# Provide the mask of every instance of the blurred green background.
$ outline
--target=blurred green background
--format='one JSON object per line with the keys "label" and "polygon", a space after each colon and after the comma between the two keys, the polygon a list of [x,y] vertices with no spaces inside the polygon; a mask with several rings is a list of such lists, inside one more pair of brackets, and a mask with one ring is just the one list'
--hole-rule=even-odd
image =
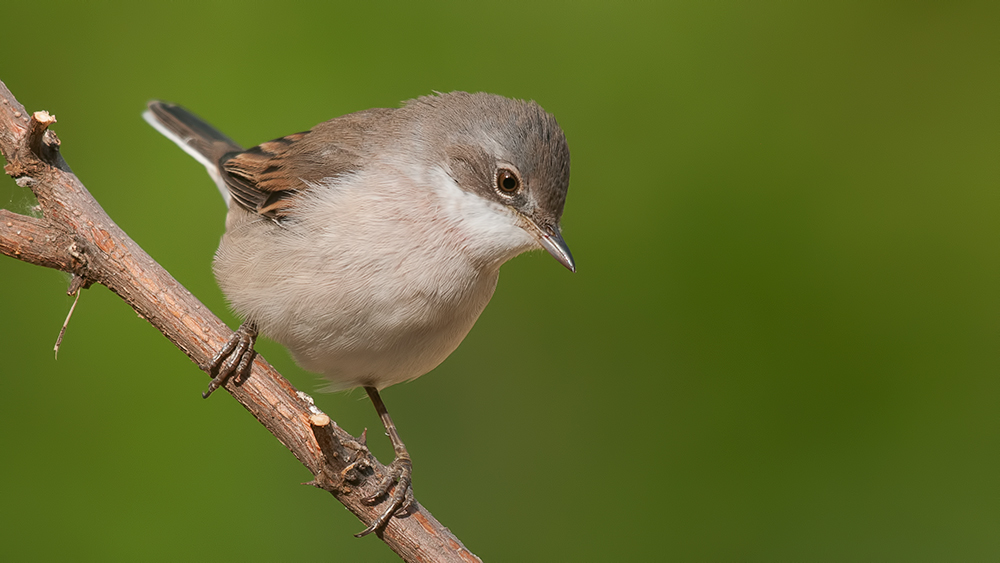
{"label": "blurred green background", "polygon": [[[248,147],[358,109],[389,106],[435,90],[488,91],[537,101],[560,119],[573,154],[571,189],[562,225],[580,269],[572,276],[541,251],[506,264],[495,299],[460,349],[434,373],[383,393],[415,460],[415,492],[422,503],[484,560],[913,561],[997,560],[1000,547],[1000,4],[963,2],[675,2],[365,3],[363,7],[324,2],[259,5],[213,2],[140,3],[6,2],[0,77],[28,109],[54,112],[67,161],[118,224],[216,313],[235,327],[209,267],[223,224],[224,206],[204,169],[139,119],[148,98],[181,102]],[[51,348],[71,301],[64,274],[0,257],[0,499],[0,560],[396,560],[377,539],[351,537],[364,526],[325,493],[303,485],[308,472],[225,393],[201,400],[207,377],[105,287],[85,291],[57,361]],[[355,435],[368,426],[374,452],[388,462],[392,450],[364,393],[314,394],[320,406]],[[315,392],[318,378],[297,368],[280,345],[263,341],[260,351],[300,388]],[[31,203],[28,192],[1,178],[0,206],[23,212]]]}

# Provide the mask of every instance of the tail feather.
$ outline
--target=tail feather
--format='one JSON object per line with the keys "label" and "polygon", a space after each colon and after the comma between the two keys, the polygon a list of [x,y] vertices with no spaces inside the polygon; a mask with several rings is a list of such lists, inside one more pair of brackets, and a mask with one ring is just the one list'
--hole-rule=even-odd
{"label": "tail feather", "polygon": [[158,131],[176,144],[205,167],[217,186],[228,206],[231,198],[220,173],[219,160],[228,153],[243,151],[243,148],[218,130],[181,106],[160,101],[154,100],[149,102],[147,111],[143,112],[143,118]]}

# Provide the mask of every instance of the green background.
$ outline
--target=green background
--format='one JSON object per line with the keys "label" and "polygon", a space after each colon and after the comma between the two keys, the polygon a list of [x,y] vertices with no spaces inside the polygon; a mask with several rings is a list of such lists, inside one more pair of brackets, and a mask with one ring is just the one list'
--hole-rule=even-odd
{"label": "green background", "polygon": [[[998,560],[1000,550],[1000,3],[874,2],[594,2],[305,4],[32,2],[5,2],[0,77],[29,109],[51,111],[69,164],[116,222],[201,300],[235,327],[209,266],[223,227],[224,207],[205,170],[139,119],[146,100],[157,97],[186,105],[248,147],[346,113],[442,90],[486,91],[535,100],[559,118],[573,154],[571,189],[562,225],[580,270],[573,276],[540,251],[506,264],[495,298],[458,352],[431,374],[383,393],[415,461],[415,492],[422,503],[484,560],[927,561]],[[66,275],[0,257],[0,560],[396,560],[377,539],[351,537],[364,526],[324,492],[298,484],[311,478],[297,461],[224,392],[203,402],[206,375],[102,286],[84,292],[57,361],[51,348],[69,306]],[[314,394],[321,408],[356,435],[368,426],[374,452],[388,462],[392,451],[363,392]],[[297,368],[282,347],[266,341],[258,349],[299,387],[315,392],[318,378]],[[0,179],[0,206],[24,212],[32,200],[7,177]]]}

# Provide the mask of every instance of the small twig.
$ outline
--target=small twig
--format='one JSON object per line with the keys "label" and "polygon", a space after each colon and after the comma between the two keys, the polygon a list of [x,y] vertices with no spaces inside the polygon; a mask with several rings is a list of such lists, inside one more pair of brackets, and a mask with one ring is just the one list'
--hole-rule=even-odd
{"label": "small twig", "polygon": [[[55,359],[58,359],[58,353],[69,322],[72,316],[81,294],[80,287],[78,287],[70,293],[71,295],[75,293],[75,298],[72,304],[65,320],[60,330],[54,346],[54,355]],[[75,284],[76,280],[81,278],[76,275],[73,279]],[[82,283],[78,284],[82,287]]]}

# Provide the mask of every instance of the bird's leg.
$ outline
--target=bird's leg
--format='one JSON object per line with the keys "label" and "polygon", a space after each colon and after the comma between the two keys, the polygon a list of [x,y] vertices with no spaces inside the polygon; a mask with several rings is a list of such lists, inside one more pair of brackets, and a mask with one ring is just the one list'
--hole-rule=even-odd
{"label": "bird's leg", "polygon": [[235,376],[239,378],[244,377],[248,372],[256,354],[254,346],[258,333],[255,323],[249,320],[243,322],[230,338],[228,342],[217,352],[209,362],[200,367],[214,377],[210,383],[207,391],[202,393],[203,397],[207,398],[218,388],[226,383],[230,377]]}
{"label": "bird's leg", "polygon": [[375,493],[362,501],[370,505],[377,504],[380,499],[388,495],[395,484],[395,489],[392,494],[389,505],[381,515],[364,530],[355,536],[361,537],[383,528],[394,515],[410,506],[414,500],[411,484],[412,465],[409,454],[399,436],[396,428],[376,388],[372,387],[364,387],[368,394],[387,431],[395,452],[395,459],[387,468],[387,474],[379,484]]}

